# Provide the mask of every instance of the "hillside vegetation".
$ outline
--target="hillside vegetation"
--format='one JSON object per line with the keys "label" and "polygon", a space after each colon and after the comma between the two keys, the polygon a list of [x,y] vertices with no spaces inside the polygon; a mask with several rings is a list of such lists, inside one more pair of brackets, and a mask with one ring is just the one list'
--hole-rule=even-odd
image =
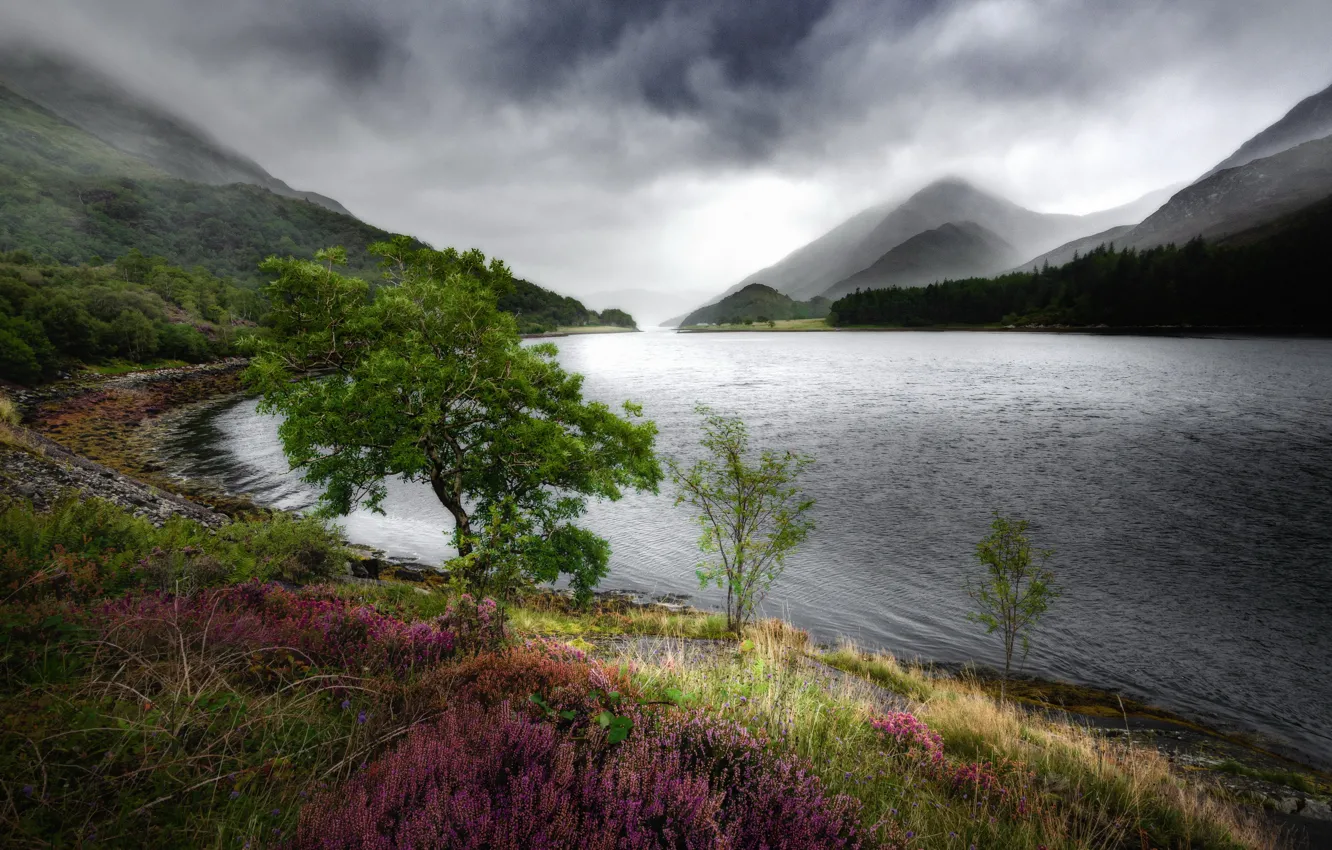
{"label": "hillside vegetation", "polygon": [[216,186],[179,180],[113,147],[0,86],[0,251],[24,250],[38,258],[65,264],[96,263],[137,249],[147,255],[160,255],[180,267],[202,266],[215,275],[259,283],[258,264],[269,254],[311,256],[320,248],[335,244],[347,247],[350,267],[368,275],[376,274],[376,264],[364,251],[369,244],[390,237],[385,231],[307,201],[279,196],[261,187],[243,184]]}
{"label": "hillside vegetation", "polygon": [[142,364],[162,361],[201,362],[235,353],[237,341],[255,332],[267,311],[267,299],[252,287],[242,287],[200,268],[190,271],[167,265],[164,259],[131,252],[112,264],[100,266],[66,266],[39,264],[24,251],[0,254],[0,377],[28,385],[55,377],[63,369],[88,364]]}
{"label": "hillside vegetation", "polygon": [[1140,251],[1103,246],[1060,267],[1010,274],[998,278],[949,281],[920,288],[871,290],[853,293],[832,304],[832,322],[837,325],[879,325],[918,326],[958,324],[1056,325],[1272,327],[1326,329],[1332,327],[1332,292],[1328,288],[1326,235],[1332,231],[1332,203],[1330,199],[1278,222],[1212,245],[1196,239],[1181,247],[1172,245]]}
{"label": "hillside vegetation", "polygon": [[740,640],[694,646],[665,642],[589,655],[590,644],[539,640],[522,628],[709,633],[713,618],[498,606],[441,587],[338,583],[347,556],[336,537],[314,521],[238,522],[214,533],[179,518],[158,529],[105,503],[65,501],[42,514],[21,503],[0,507],[0,618],[5,624],[0,692],[0,841],[7,846],[184,846],[452,848],[872,848],[1272,848],[1275,839],[1229,804],[1182,782],[1155,751],[1104,741],[1083,728],[997,704],[975,688],[846,648],[819,654],[802,633],[775,621],[748,630]]}
{"label": "hillside vegetation", "polygon": [[719,324],[765,323],[778,320],[821,318],[827,315],[830,302],[826,298],[816,297],[807,302],[796,301],[771,287],[758,283],[753,283],[714,304],[699,309],[689,314],[681,323],[681,327],[694,325]]}

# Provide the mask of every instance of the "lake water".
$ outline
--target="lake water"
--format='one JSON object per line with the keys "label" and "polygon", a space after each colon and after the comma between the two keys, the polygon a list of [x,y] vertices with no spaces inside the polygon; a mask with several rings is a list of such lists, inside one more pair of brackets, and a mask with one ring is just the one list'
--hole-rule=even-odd
{"label": "lake water", "polygon": [[[698,439],[695,402],[744,415],[759,446],[798,449],[818,459],[807,479],[819,525],[764,605],[829,641],[843,635],[911,658],[1002,663],[998,641],[966,620],[965,576],[976,568],[972,553],[995,509],[1030,518],[1035,543],[1058,551],[1052,563],[1065,589],[1035,639],[1026,671],[1124,691],[1224,726],[1252,731],[1326,766],[1332,758],[1332,340],[1163,338],[987,333],[685,334],[649,333],[558,339],[563,365],[586,376],[586,395],[614,404],[632,398],[659,424],[661,453],[688,460]],[[585,522],[613,543],[612,573],[603,586],[651,594],[689,593],[705,608],[720,599],[715,591],[699,591],[693,574],[698,528],[665,492],[594,506]],[[174,445],[187,468],[271,504],[308,507],[315,494],[286,469],[272,418],[256,416],[253,401],[239,400],[196,414],[179,430]],[[426,487],[397,484],[384,517],[358,513],[345,520],[350,538],[399,554],[436,562],[448,556],[449,520]]]}

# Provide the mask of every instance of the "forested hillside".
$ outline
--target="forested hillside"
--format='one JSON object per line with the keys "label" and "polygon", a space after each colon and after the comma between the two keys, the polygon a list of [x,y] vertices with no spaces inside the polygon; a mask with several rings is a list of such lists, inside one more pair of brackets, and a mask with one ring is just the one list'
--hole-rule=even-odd
{"label": "forested hillside", "polygon": [[26,384],[52,378],[64,367],[88,363],[176,361],[199,362],[233,353],[237,339],[251,333],[267,311],[267,301],[258,291],[218,278],[203,269],[189,271],[167,265],[165,260],[133,252],[106,267],[41,265],[24,251],[0,254],[0,378]]}
{"label": "forested hillside", "polygon": [[1332,232],[1332,198],[1279,222],[1214,244],[1196,239],[1181,247],[1173,245],[1141,251],[1101,247],[1060,267],[987,279],[948,281],[921,288],[860,291],[839,300],[832,305],[832,322],[837,325],[927,326],[957,324],[1057,325],[1130,327],[1165,326],[1285,327],[1326,330],[1332,327],[1332,265],[1328,260],[1327,235]]}
{"label": "forested hillside", "polygon": [[708,324],[736,324],[744,322],[761,322],[792,319],[821,318],[827,315],[829,304],[828,298],[816,297],[808,301],[796,301],[773,288],[760,283],[752,283],[714,304],[699,309],[690,314],[681,322],[681,326]]}
{"label": "forested hillside", "polygon": [[387,232],[306,201],[279,196],[261,187],[241,184],[213,186],[176,179],[107,144],[4,88],[0,88],[0,251],[24,250],[40,259],[73,264],[110,260],[135,249],[149,255],[160,255],[180,267],[202,266],[214,274],[258,283],[258,263],[271,254],[310,256],[322,246],[346,246],[352,270],[374,274],[376,265],[364,250],[369,244],[389,237]]}
{"label": "forested hillside", "polygon": [[[138,286],[149,287],[144,299],[135,294],[132,312],[142,315],[167,344],[132,347],[116,344],[96,322],[114,323],[122,311],[103,302],[83,304],[75,322],[90,329],[83,341],[66,348],[59,335],[37,334],[34,328],[11,324],[28,310],[14,293],[0,308],[13,370],[6,377],[32,381],[34,373],[48,378],[62,358],[83,361],[123,356],[140,362],[153,356],[183,358],[169,343],[176,331],[162,328],[186,323],[164,320],[173,305],[197,322],[214,323],[220,335],[236,315],[229,300],[243,299],[254,313],[257,288],[266,282],[258,266],[268,256],[312,257],[317,250],[334,245],[346,248],[350,272],[371,281],[379,278],[378,262],[366,249],[392,234],[314,203],[276,194],[263,187],[247,184],[211,185],[177,179],[95,137],[7,89],[0,87],[0,253],[11,253],[6,279],[30,279],[71,299],[80,285],[129,291]],[[576,301],[519,279],[512,290],[501,295],[501,307],[515,314],[525,334],[604,323],[633,326],[632,317],[608,309],[606,319]],[[215,298],[225,316],[216,318],[175,305],[170,295],[152,290],[158,278],[195,281],[186,288],[212,287],[219,293],[244,293]],[[105,264],[131,254],[152,259],[150,272],[135,278],[111,272]],[[47,349],[37,337],[49,335],[54,347]],[[33,268],[20,274],[13,270],[18,264]]]}

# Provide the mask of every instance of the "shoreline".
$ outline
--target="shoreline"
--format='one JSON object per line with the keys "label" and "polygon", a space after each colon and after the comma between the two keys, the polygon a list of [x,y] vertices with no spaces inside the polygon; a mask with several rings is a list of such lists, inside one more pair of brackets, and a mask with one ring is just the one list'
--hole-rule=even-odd
{"label": "shoreline", "polygon": [[572,336],[629,333],[638,333],[643,331],[637,327],[629,328],[617,326],[588,326],[584,327],[561,327],[554,331],[548,332],[525,334],[520,334],[521,339],[535,339],[556,338]]}
{"label": "shoreline", "polygon": [[[104,378],[79,378],[24,393],[25,422],[30,420],[40,438],[65,453],[64,464],[77,463],[92,473],[67,485],[161,517],[184,512],[178,503],[199,507],[203,521],[262,513],[274,510],[200,480],[162,476],[167,469],[152,451],[156,428],[170,427],[171,419],[192,408],[239,394],[236,378],[245,361],[234,360],[192,367],[161,369]],[[1017,700],[1032,710],[1063,713],[1097,727],[1109,735],[1121,735],[1178,754],[1216,748],[1270,770],[1297,767],[1332,783],[1332,776],[1312,755],[1241,732],[1221,730],[1184,715],[1090,685],[1021,676],[1009,680],[1018,690]],[[384,557],[367,546],[349,541],[349,545],[378,560],[401,580],[420,583],[429,575],[433,565]],[[971,664],[950,664],[920,661],[922,668],[956,678],[972,680],[984,690],[994,683],[993,671]],[[623,599],[634,605],[695,612],[685,596],[666,600],[645,600],[642,594],[606,589],[598,597]],[[0,485],[4,485],[7,464],[0,461]],[[16,450],[6,446],[1,461]],[[25,466],[22,475],[31,476],[33,471]],[[141,488],[126,495],[131,484]]]}
{"label": "shoreline", "polygon": [[865,325],[840,326],[764,327],[756,326],[690,326],[671,329],[675,333],[689,334],[706,333],[946,333],[950,332],[995,333],[1068,334],[1072,335],[1172,337],[1180,338],[1230,336],[1238,337],[1327,339],[1332,338],[1332,330],[1316,330],[1294,327],[1261,328],[1238,326],[1026,326],[990,326],[956,325],[912,327]]}

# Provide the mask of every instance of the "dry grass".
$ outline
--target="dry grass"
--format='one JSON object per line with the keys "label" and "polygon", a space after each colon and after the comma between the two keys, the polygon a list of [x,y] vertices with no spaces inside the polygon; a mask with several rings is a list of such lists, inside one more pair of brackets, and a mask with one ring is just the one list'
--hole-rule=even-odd
{"label": "dry grass", "polygon": [[20,416],[17,407],[7,394],[0,392],[0,425],[14,426],[18,426],[20,422]]}
{"label": "dry grass", "polygon": [[1032,770],[1055,805],[1041,809],[1047,834],[1072,847],[1114,847],[1142,842],[1144,846],[1279,848],[1278,835],[1258,815],[1222,799],[1210,790],[1187,783],[1155,749],[1107,739],[1092,729],[1048,714],[1033,713],[1013,705],[1000,703],[972,681],[930,675],[923,670],[904,667],[891,655],[863,653],[848,643],[819,657],[828,664],[883,685],[915,701],[914,713],[943,736],[948,753],[970,759],[1023,763]]}

